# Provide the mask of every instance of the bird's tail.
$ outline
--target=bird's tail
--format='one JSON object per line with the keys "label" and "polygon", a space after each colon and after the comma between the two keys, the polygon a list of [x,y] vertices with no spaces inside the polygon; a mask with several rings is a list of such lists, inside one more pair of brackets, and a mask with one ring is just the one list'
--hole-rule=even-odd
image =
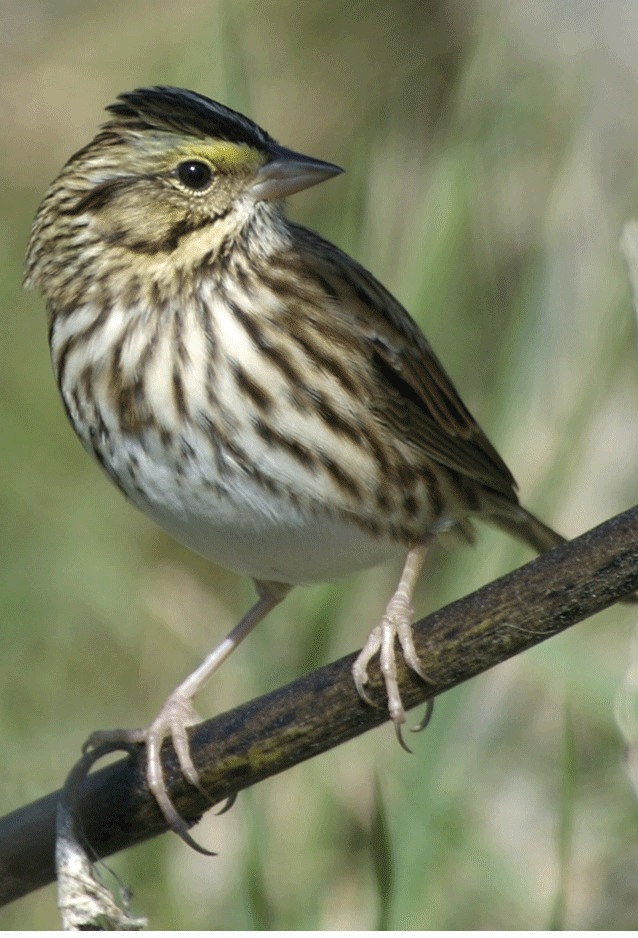
{"label": "bird's tail", "polygon": [[[516,513],[507,515],[494,514],[489,516],[489,522],[493,524],[513,537],[526,543],[539,553],[544,553],[562,544],[566,543],[567,539],[545,524],[525,509],[519,506]],[[633,593],[618,602],[633,605],[638,604],[638,593]]]}
{"label": "bird's tail", "polygon": [[507,515],[493,515],[488,518],[490,522],[513,537],[526,543],[539,553],[543,553],[566,542],[567,539],[545,524],[521,506],[515,515],[511,513]]}

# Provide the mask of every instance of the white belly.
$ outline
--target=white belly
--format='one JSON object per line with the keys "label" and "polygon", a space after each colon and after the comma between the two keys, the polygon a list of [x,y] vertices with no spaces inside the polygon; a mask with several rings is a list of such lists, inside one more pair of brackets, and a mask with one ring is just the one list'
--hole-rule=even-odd
{"label": "white belly", "polygon": [[122,459],[116,469],[119,481],[134,504],[180,542],[218,565],[256,579],[294,584],[305,584],[333,580],[376,565],[401,554],[406,548],[387,537],[373,537],[362,527],[337,514],[314,508],[300,496],[293,500],[267,492],[253,479],[231,468],[213,483],[192,465],[191,471],[179,476],[173,466],[132,439],[128,445],[129,456],[135,454],[136,483],[126,476],[130,459]]}

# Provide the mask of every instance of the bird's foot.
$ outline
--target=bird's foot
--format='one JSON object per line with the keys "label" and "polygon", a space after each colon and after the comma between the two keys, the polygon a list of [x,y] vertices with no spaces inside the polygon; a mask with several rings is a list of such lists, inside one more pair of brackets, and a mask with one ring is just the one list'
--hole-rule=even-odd
{"label": "bird's foot", "polygon": [[161,761],[161,747],[165,738],[171,738],[183,776],[207,798],[209,797],[201,785],[198,772],[193,762],[186,728],[196,723],[201,719],[193,707],[191,699],[184,694],[179,687],[167,699],[158,715],[147,728],[110,730],[91,733],[83,748],[84,752],[109,743],[120,743],[124,745],[144,744],[146,748],[146,778],[148,786],[170,828],[199,853],[214,855],[195,842],[188,832],[188,824],[178,813],[167,791]]}
{"label": "bird's foot", "polygon": [[[407,719],[398,684],[395,638],[399,644],[403,658],[408,667],[428,683],[432,683],[424,672],[415,647],[412,623],[413,615],[412,599],[415,586],[425,558],[426,546],[420,546],[409,553],[398,587],[388,603],[380,623],[371,631],[363,648],[354,663],[352,671],[355,686],[360,697],[369,704],[373,704],[365,688],[368,681],[368,666],[372,658],[378,653],[380,670],[385,684],[389,714],[394,726],[400,744],[407,750],[400,729]],[[431,712],[431,705],[428,705],[427,720]],[[418,728],[423,728],[423,722]]]}

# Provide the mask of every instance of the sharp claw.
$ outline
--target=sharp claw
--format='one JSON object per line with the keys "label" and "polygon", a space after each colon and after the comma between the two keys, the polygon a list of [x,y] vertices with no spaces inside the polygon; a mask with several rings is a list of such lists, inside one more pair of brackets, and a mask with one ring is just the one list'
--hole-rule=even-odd
{"label": "sharp claw", "polygon": [[211,805],[215,804],[209,793],[204,789],[199,780],[195,782],[189,777],[186,779],[198,790],[200,794],[208,800]]}
{"label": "sharp claw", "polygon": [[[216,856],[216,853],[203,847],[195,841],[189,832],[187,824],[174,807],[165,787],[161,763],[158,752],[157,774],[158,784],[152,786],[148,768],[149,763],[153,758],[149,737],[149,730],[129,730],[97,731],[91,734],[82,746],[82,752],[85,759],[89,759],[89,766],[109,752],[118,748],[127,750],[132,754],[140,744],[146,743],[147,773],[147,784],[161,811],[164,818],[170,829],[195,851],[206,856]],[[210,795],[203,789],[197,776],[194,780],[180,763],[183,773],[188,781],[205,797],[211,802]],[[230,796],[225,811],[230,808],[236,796]],[[193,767],[189,757],[190,766]]]}
{"label": "sharp claw", "polygon": [[[157,767],[159,771],[154,773],[154,782],[152,782],[153,773],[149,771],[149,765],[154,764],[154,758],[153,747],[147,739],[147,784],[158,805],[165,820],[172,831],[176,834],[189,846],[197,852],[206,856],[216,856],[215,852],[205,849],[190,836],[188,825],[178,812],[172,802],[165,785],[159,750],[155,754],[157,758]],[[198,783],[197,786],[198,790],[202,791]],[[208,798],[207,793],[201,792]],[[185,769],[181,766],[183,774]]]}
{"label": "sharp claw", "polygon": [[172,739],[182,773],[187,781],[204,797],[209,801],[211,805],[214,804],[213,800],[210,795],[201,784],[199,774],[193,763],[188,742],[186,737],[182,738],[181,734],[172,729]]}
{"label": "sharp claw", "polygon": [[398,722],[394,722],[394,728],[397,739],[400,745],[407,753],[412,754],[412,750],[407,746],[403,738],[402,731],[402,724]]}
{"label": "sharp claw", "polygon": [[225,801],[220,810],[215,813],[219,816],[225,813],[231,809],[235,803],[237,798],[237,794],[236,792],[227,797]]}
{"label": "sharp claw", "polygon": [[176,810],[170,801],[159,805],[164,817],[172,831],[176,834],[190,847],[197,852],[205,856],[216,856],[216,853],[203,847],[194,840],[190,834],[186,823]]}
{"label": "sharp claw", "polygon": [[426,683],[433,684],[435,683],[431,678],[426,675],[417,659],[414,660],[410,659],[407,663],[412,671],[417,674],[418,677]]}
{"label": "sharp claw", "polygon": [[426,707],[424,715],[421,721],[415,726],[411,728],[411,732],[421,732],[426,729],[430,722],[434,708],[434,698],[429,698],[426,703]]}
{"label": "sharp claw", "polygon": [[[117,730],[115,731],[97,731],[91,734],[82,746],[83,757],[86,761],[85,775],[95,762],[112,751],[120,749],[128,751],[132,756],[143,738],[143,730]],[[197,852],[206,856],[216,856],[217,854],[204,848],[195,841],[188,831],[188,825],[179,814],[172,803],[162,783],[162,792],[154,791],[148,786],[156,801],[169,828],[176,834],[189,846]],[[231,796],[228,800],[232,802],[236,796]]]}
{"label": "sharp claw", "polygon": [[372,700],[365,689],[364,685],[361,682],[355,681],[355,686],[358,694],[361,699],[368,705],[373,707],[377,707],[379,705],[374,701]]}

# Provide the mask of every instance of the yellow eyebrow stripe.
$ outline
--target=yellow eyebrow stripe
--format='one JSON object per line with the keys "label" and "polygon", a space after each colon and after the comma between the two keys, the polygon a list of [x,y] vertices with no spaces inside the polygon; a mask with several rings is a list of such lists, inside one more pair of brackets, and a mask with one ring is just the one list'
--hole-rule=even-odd
{"label": "yellow eyebrow stripe", "polygon": [[261,165],[264,161],[264,154],[246,144],[237,144],[222,140],[204,144],[198,143],[185,145],[177,150],[177,154],[180,159],[201,159],[219,168],[230,168],[234,166],[243,166],[252,164]]}

